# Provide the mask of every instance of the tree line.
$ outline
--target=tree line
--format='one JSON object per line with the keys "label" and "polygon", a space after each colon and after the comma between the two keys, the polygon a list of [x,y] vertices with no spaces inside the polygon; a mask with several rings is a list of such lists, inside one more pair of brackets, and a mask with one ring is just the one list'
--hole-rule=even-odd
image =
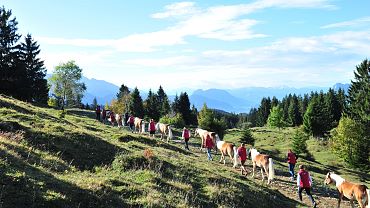
{"label": "tree line", "polygon": [[46,70],[44,66],[44,62],[38,58],[40,51],[38,43],[33,39],[31,34],[27,34],[21,42],[21,36],[18,32],[18,23],[15,17],[13,19],[11,10],[6,10],[4,6],[0,8],[0,89],[0,93],[11,96],[24,101],[42,104],[46,104],[48,99],[48,92],[49,90],[46,78]]}

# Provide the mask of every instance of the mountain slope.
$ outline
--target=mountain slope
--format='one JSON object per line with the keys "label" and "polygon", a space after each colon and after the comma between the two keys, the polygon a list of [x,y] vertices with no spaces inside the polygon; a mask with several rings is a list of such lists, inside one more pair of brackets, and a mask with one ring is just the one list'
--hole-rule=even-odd
{"label": "mountain slope", "polygon": [[[94,112],[70,109],[64,117],[57,110],[41,108],[6,97],[0,95],[0,182],[2,187],[0,202],[3,207],[162,207],[293,207],[300,204],[275,190],[271,190],[260,184],[240,176],[228,166],[224,166],[215,161],[207,161],[204,153],[200,152],[193,139],[191,145],[191,152],[183,150],[182,145],[175,143],[169,144],[131,133],[125,130],[103,124],[94,120]],[[175,137],[179,136],[180,132],[175,131]],[[220,159],[218,154],[214,160]]]}

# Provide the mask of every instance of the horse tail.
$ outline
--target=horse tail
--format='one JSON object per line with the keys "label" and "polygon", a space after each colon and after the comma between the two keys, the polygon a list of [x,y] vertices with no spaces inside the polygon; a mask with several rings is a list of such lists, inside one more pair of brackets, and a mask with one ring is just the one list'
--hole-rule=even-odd
{"label": "horse tail", "polygon": [[145,122],[141,121],[141,132],[139,133],[145,133]]}
{"label": "horse tail", "polygon": [[236,168],[237,167],[238,159],[238,153],[237,148],[234,144],[233,146],[234,158],[233,157],[234,161],[234,166],[232,167]]}
{"label": "horse tail", "polygon": [[167,141],[172,140],[173,136],[172,130],[170,126],[168,126],[168,132]]}
{"label": "horse tail", "polygon": [[160,132],[159,125],[161,124],[159,123],[160,122],[156,123],[155,128],[156,132]]}
{"label": "horse tail", "polygon": [[270,182],[274,179],[275,173],[273,165],[273,161],[272,158],[267,159],[269,160],[269,170],[268,181]]}
{"label": "horse tail", "polygon": [[365,199],[365,206],[366,204],[365,208],[370,208],[370,190],[365,186],[366,187],[366,191],[365,196],[367,196],[367,199]]}

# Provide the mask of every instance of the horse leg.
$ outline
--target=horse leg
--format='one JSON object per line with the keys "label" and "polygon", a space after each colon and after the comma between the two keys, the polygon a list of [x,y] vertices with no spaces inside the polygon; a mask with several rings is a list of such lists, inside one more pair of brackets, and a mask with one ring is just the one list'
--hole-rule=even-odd
{"label": "horse leg", "polygon": [[[350,198],[350,204],[352,208],[355,208],[353,201],[353,197],[351,200]],[[360,207],[362,208],[361,204]]]}
{"label": "horse leg", "polygon": [[340,203],[343,196],[343,194],[341,193],[339,193],[338,204],[337,208],[340,208]]}
{"label": "horse leg", "polygon": [[269,171],[268,166],[268,165],[267,163],[265,167],[264,165],[264,171],[265,169],[266,176],[268,180],[267,184],[271,183],[270,182],[268,171]]}
{"label": "horse leg", "polygon": [[264,181],[264,177],[263,170],[264,167],[261,167],[261,171],[262,179],[262,183]]}
{"label": "horse leg", "polygon": [[223,153],[221,151],[221,157],[219,162],[220,164],[223,159]]}
{"label": "horse leg", "polygon": [[252,174],[252,178],[254,178],[256,165],[255,162],[251,162],[253,163],[253,167],[252,171],[253,173]]}

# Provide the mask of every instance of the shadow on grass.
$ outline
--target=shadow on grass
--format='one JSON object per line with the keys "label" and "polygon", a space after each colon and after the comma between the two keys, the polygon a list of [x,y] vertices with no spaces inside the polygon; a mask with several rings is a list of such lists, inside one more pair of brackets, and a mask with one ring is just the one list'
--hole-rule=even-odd
{"label": "shadow on grass", "polygon": [[28,163],[15,157],[4,150],[0,150],[0,154],[1,158],[5,158],[7,163],[0,168],[0,182],[1,186],[0,203],[3,207],[132,207],[133,205],[126,202],[119,193],[103,185],[97,188],[97,191],[91,191],[82,189],[73,184],[67,182],[56,178],[52,175],[42,171],[32,166]]}
{"label": "shadow on grass", "polygon": [[61,159],[81,170],[92,170],[96,166],[110,165],[118,152],[128,152],[124,149],[116,146],[100,138],[90,134],[74,132],[61,132],[64,134],[59,135],[31,129],[20,124],[16,124],[10,130],[14,131],[21,130],[25,132],[25,139],[29,145],[40,150],[50,152],[55,155],[59,155]]}
{"label": "shadow on grass", "polygon": [[91,111],[87,111],[76,109],[67,109],[67,114],[72,115],[74,115],[80,117],[85,117],[93,119],[97,118],[96,117],[96,116],[95,112]]}

